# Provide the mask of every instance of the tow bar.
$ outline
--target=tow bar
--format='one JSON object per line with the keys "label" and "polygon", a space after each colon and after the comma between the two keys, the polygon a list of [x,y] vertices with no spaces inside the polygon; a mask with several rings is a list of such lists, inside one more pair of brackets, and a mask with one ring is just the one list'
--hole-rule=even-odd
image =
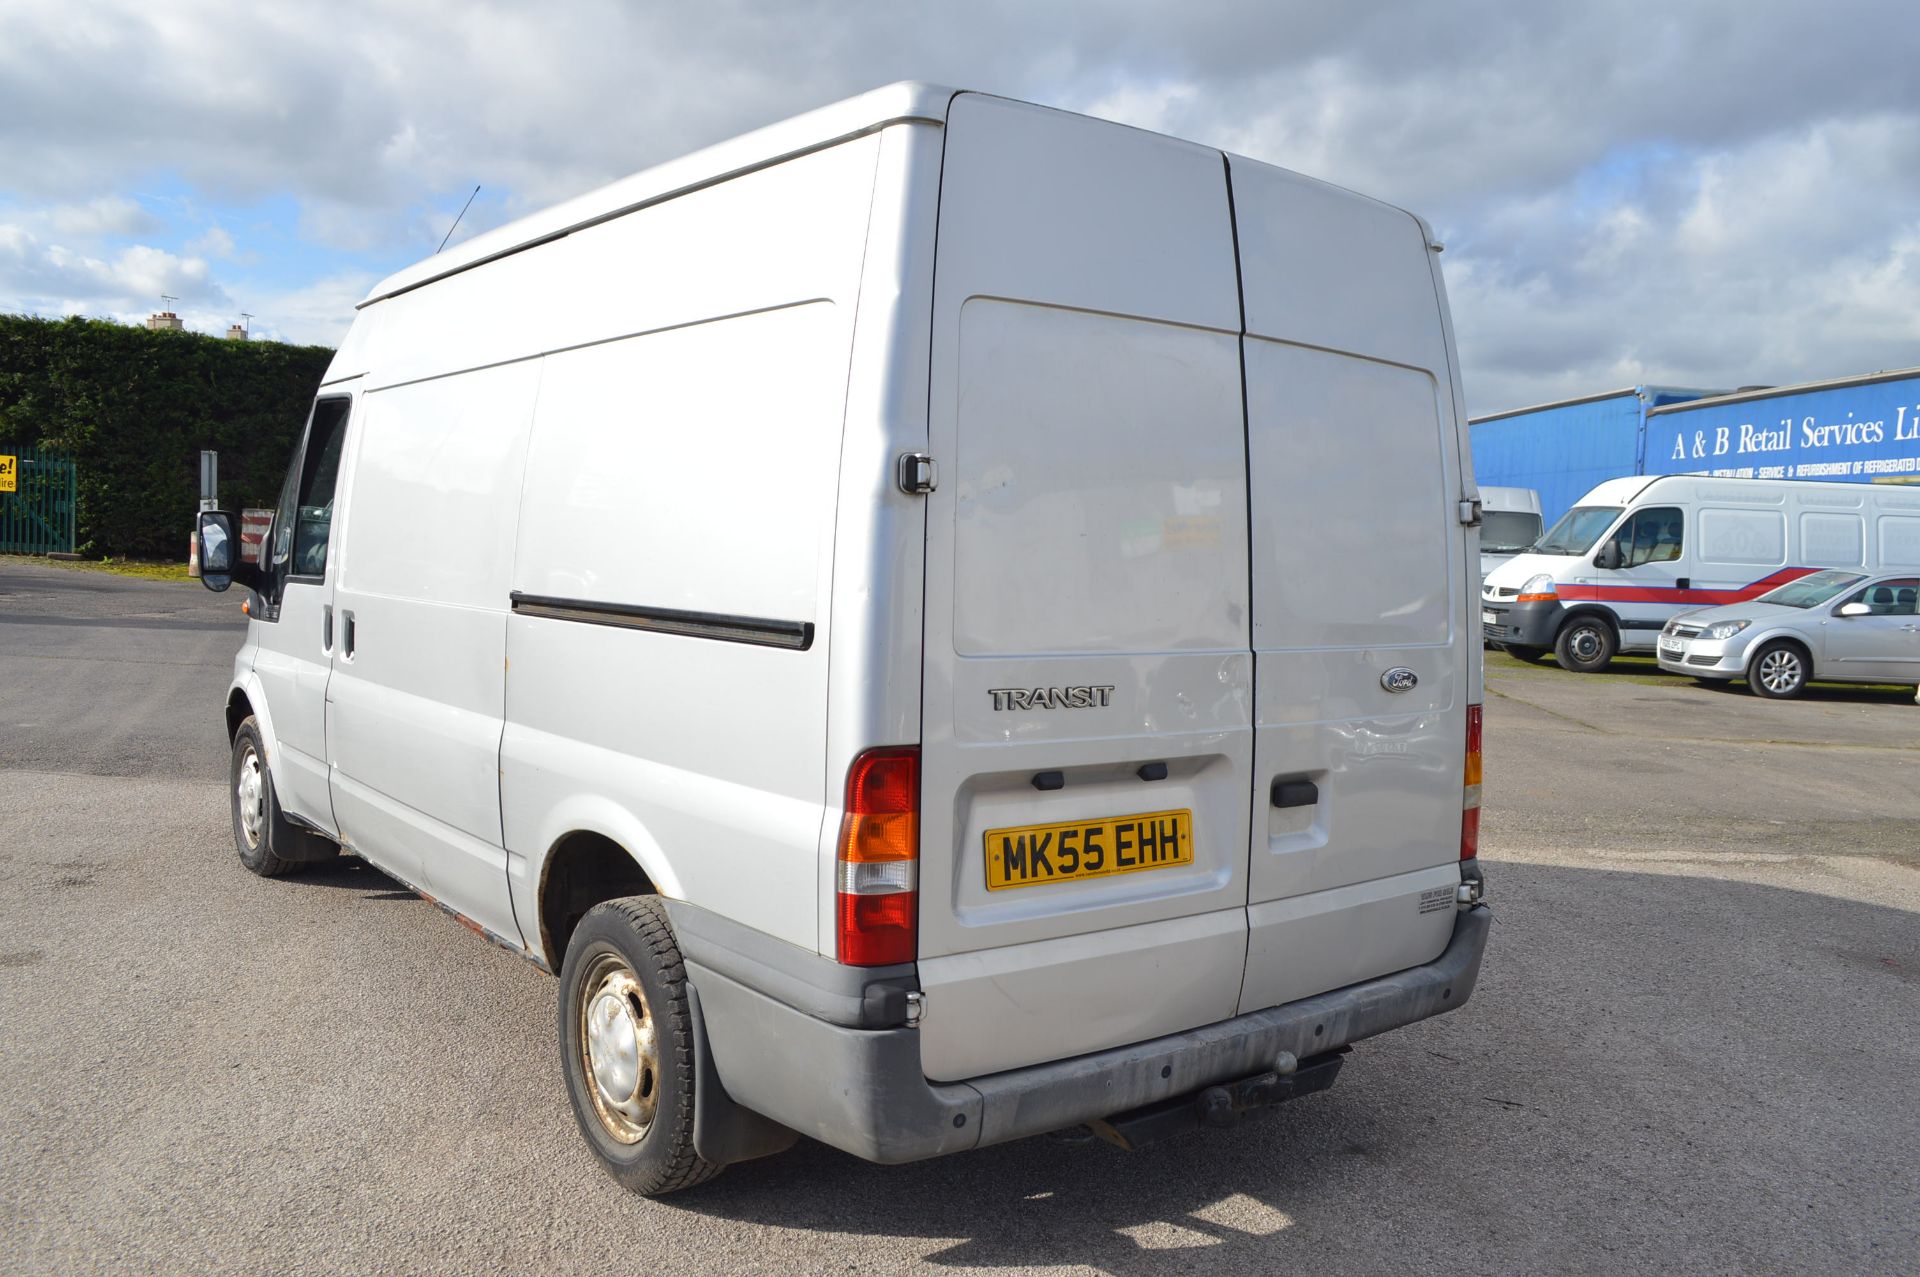
{"label": "tow bar", "polygon": [[1245,1114],[1332,1087],[1350,1047],[1345,1046],[1298,1061],[1291,1052],[1281,1052],[1272,1070],[1236,1081],[1217,1084],[1087,1123],[1093,1132],[1118,1147],[1131,1150],[1180,1133],[1204,1127],[1225,1128],[1236,1124]]}

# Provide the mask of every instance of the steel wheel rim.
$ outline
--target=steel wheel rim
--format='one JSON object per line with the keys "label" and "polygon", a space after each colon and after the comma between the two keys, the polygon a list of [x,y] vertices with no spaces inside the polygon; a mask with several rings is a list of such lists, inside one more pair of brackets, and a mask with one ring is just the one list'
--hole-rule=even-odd
{"label": "steel wheel rim", "polygon": [[1767,653],[1761,660],[1760,675],[1763,685],[1770,691],[1778,693],[1793,690],[1801,680],[1800,660],[1788,651],[1777,650]]}
{"label": "steel wheel rim", "polygon": [[622,1144],[637,1144],[650,1130],[657,1104],[659,1075],[657,1037],[645,993],[634,971],[616,954],[601,954],[594,959],[582,980],[577,1029],[585,1088],[602,1126],[610,1136]]}
{"label": "steel wheel rim", "polygon": [[1591,626],[1578,628],[1573,634],[1569,645],[1576,659],[1583,661],[1589,661],[1596,658],[1601,648],[1601,639],[1598,631]]}
{"label": "steel wheel rim", "polygon": [[235,798],[244,840],[249,849],[259,848],[265,820],[265,780],[260,758],[256,749],[249,742],[244,749],[235,786]]}

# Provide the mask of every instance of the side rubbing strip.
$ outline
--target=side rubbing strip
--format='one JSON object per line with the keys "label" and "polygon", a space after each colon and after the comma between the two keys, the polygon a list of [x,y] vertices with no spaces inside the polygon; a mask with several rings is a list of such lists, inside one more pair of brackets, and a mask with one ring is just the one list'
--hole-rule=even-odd
{"label": "side rubbing strip", "polygon": [[658,632],[683,636],[804,651],[811,646],[815,626],[810,623],[530,595],[515,591],[510,594],[513,612],[520,615]]}

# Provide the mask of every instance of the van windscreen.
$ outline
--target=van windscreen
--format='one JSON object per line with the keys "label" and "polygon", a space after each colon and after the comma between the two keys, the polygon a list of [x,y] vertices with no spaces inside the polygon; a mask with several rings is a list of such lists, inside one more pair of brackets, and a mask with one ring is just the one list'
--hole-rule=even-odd
{"label": "van windscreen", "polygon": [[1574,556],[1586,553],[1621,513],[1621,507],[1575,507],[1567,512],[1545,536],[1531,547],[1534,553]]}
{"label": "van windscreen", "polygon": [[1481,538],[1481,549],[1487,552],[1508,552],[1524,550],[1540,537],[1542,521],[1538,514],[1522,511],[1484,511]]}

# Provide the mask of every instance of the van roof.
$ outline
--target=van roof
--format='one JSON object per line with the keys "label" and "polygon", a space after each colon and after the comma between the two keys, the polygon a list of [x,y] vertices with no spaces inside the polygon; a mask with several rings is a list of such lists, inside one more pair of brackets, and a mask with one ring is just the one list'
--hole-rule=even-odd
{"label": "van roof", "polygon": [[[901,81],[790,118],[654,166],[473,237],[399,271],[379,282],[357,306],[356,310],[473,267],[714,184],[904,122],[919,121],[945,125],[953,99],[968,90],[917,81]],[[1409,211],[1337,185],[1295,173],[1294,177],[1351,199],[1407,212],[1436,251],[1439,247],[1426,220]],[[1232,160],[1273,169],[1277,166],[1225,151]]]}
{"label": "van roof", "polygon": [[386,277],[359,304],[360,308],[452,274],[695,189],[902,122],[917,120],[944,124],[951,101],[959,90],[915,81],[902,81],[811,111],[657,165],[466,240]]}

